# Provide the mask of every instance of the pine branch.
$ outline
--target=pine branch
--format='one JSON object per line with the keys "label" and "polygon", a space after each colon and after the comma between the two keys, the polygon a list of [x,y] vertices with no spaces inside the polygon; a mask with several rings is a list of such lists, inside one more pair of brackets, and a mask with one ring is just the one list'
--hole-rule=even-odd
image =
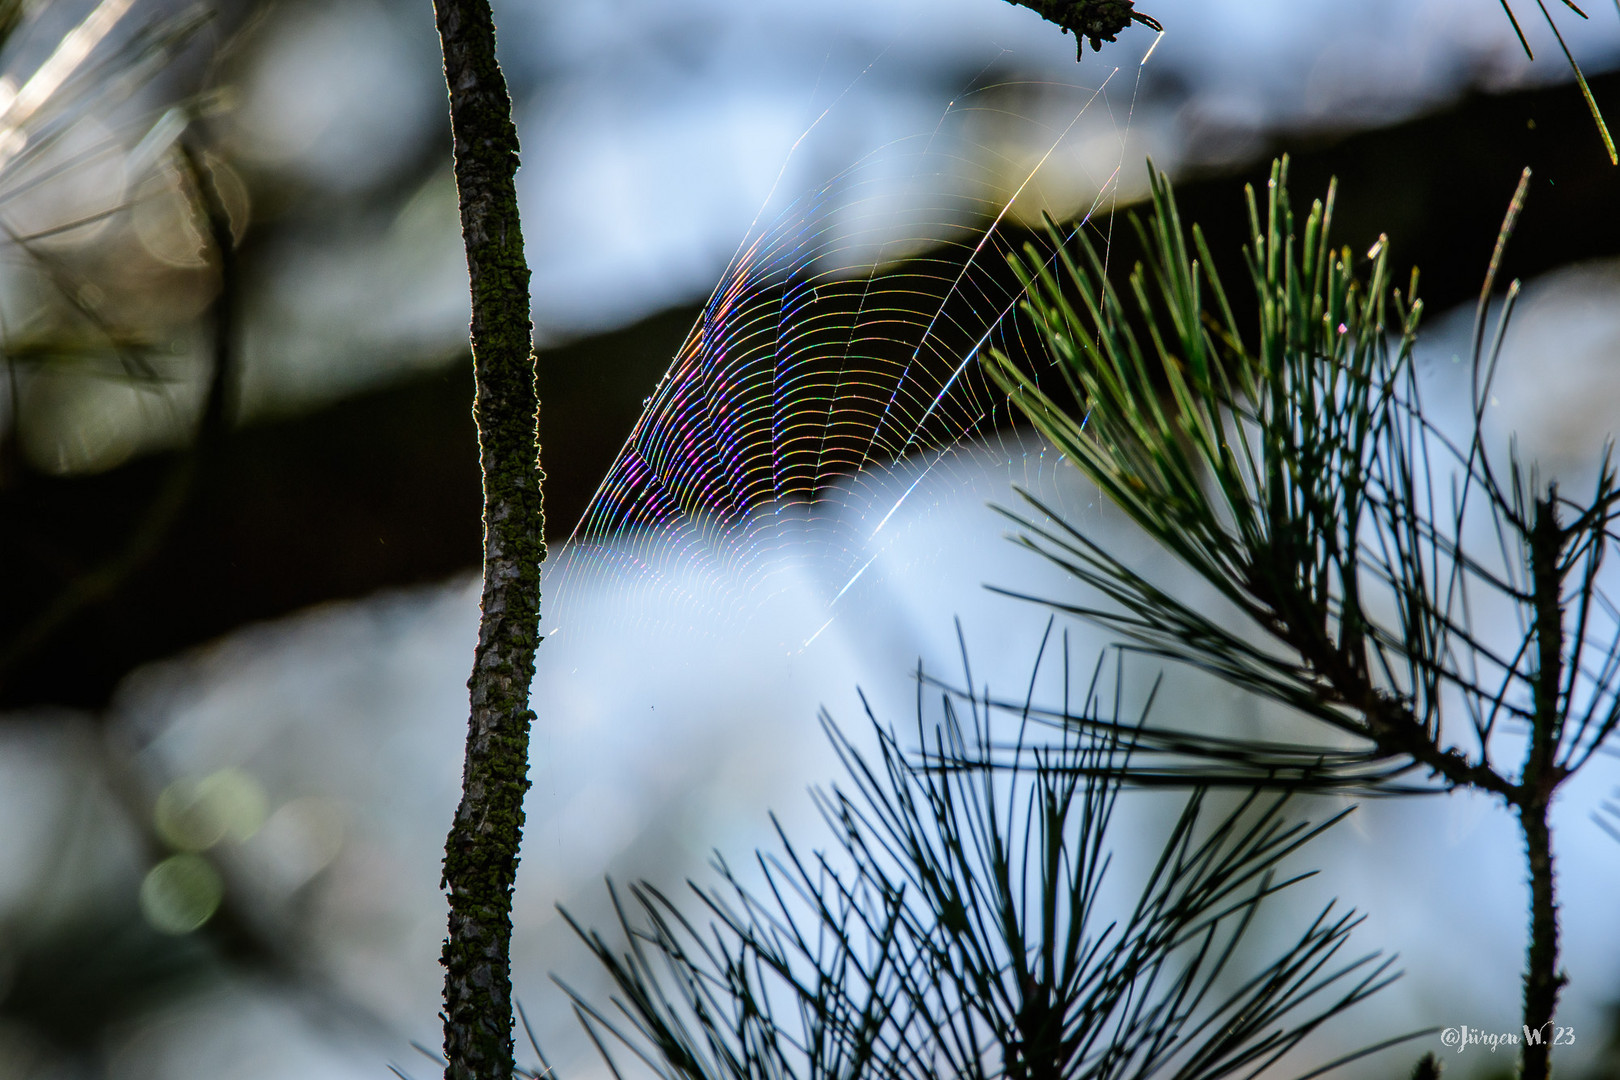
{"label": "pine branch", "polygon": [[[1546,815],[1557,788],[1620,730],[1620,614],[1598,589],[1598,569],[1612,544],[1620,488],[1606,450],[1590,502],[1564,500],[1510,451],[1502,471],[1484,445],[1484,412],[1517,286],[1511,286],[1493,342],[1486,346],[1485,309],[1530,178],[1526,170],[1499,233],[1476,321],[1472,425],[1466,439],[1451,439],[1426,418],[1411,352],[1421,305],[1388,285],[1388,244],[1382,237],[1363,261],[1328,244],[1334,189],[1296,230],[1284,159],[1275,165],[1263,212],[1250,190],[1248,268],[1260,311],[1258,331],[1238,327],[1199,230],[1184,233],[1167,180],[1154,177],[1154,217],[1139,229],[1150,260],[1130,274],[1128,310],[1090,243],[1050,227],[1055,258],[1032,248],[1014,265],[1028,288],[1027,308],[1083,411],[1061,405],[1039,386],[1038,376],[999,352],[988,356],[992,376],[1042,432],[1140,528],[1237,608],[1247,628],[1204,614],[1150,582],[1038,502],[1043,520],[1022,521],[1025,540],[1112,604],[1043,601],[1110,629],[1143,651],[1188,664],[1371,744],[1360,756],[1310,758],[1297,748],[1153,733],[1149,749],[1193,762],[1177,771],[1149,767],[1144,782],[1210,782],[1245,774],[1273,786],[1321,790],[1386,783],[1420,767],[1445,786],[1491,792],[1515,814],[1525,834],[1531,897],[1523,1020],[1533,1030],[1551,1023],[1561,985],[1552,833]],[[1474,592],[1486,592],[1515,613],[1520,640],[1497,645],[1495,628],[1473,626]],[[1516,774],[1493,761],[1492,741],[1503,716],[1525,723],[1529,745]],[[1495,531],[1499,558],[1470,553],[1464,540],[1474,521]],[[1522,1075],[1529,1080],[1548,1076],[1548,1043],[1525,1043]],[[1441,714],[1461,704],[1478,745],[1465,752]],[[1613,634],[1594,633],[1605,617]]]}
{"label": "pine branch", "polygon": [[[1328,827],[1291,820],[1286,796],[1253,791],[1218,813],[1202,788],[1188,796],[1134,902],[1113,911],[1102,891],[1110,859],[1109,825],[1137,743],[1118,716],[1092,727],[1061,726],[1057,740],[1030,742],[1029,713],[1007,715],[977,696],[945,693],[937,719],[918,706],[919,754],[908,754],[874,718],[879,752],[866,756],[825,716],[823,721],[849,780],[815,797],[834,842],[804,856],[778,825],[779,852],[758,856],[766,887],[752,892],[721,862],[721,888],[691,888],[711,922],[703,928],[651,884],[633,886],[630,905],[608,886],[627,947],[615,947],[565,914],[617,988],[612,1011],[567,991],[614,1075],[608,1044],[617,1041],[664,1080],[1100,1080],[1107,1077],[1173,1075],[1189,1080],[1259,1075],[1331,1019],[1395,979],[1390,958],[1340,955],[1359,918],[1324,908],[1296,939],[1284,939],[1270,959],[1254,957],[1245,940],[1263,903],[1309,874],[1285,876],[1281,865]],[[988,769],[996,729],[1017,733],[1006,766]]]}
{"label": "pine branch", "polygon": [[519,147],[505,80],[496,60],[495,27],[487,0],[435,0],[449,96],[458,191],[472,296],[471,338],[476,382],[475,410],[484,483],[484,573],[479,636],[469,688],[471,705],[461,801],[446,843],[443,883],[449,894],[449,934],[444,946],[446,1080],[509,1080],[513,1071],[512,1012],[510,974],[511,897],[521,839],[530,722],[528,696],[539,637],[540,563],[545,556],[528,268],[524,256],[515,184]]}

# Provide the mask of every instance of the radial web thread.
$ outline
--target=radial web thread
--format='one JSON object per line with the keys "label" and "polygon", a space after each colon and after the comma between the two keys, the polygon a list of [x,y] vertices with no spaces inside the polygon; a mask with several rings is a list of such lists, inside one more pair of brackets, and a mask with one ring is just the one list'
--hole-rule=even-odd
{"label": "radial web thread", "polygon": [[[569,600],[589,582],[611,581],[622,613],[682,609],[697,623],[741,621],[787,579],[813,579],[831,609],[878,558],[896,513],[921,484],[967,482],[990,461],[1011,465],[1014,477],[1033,483],[1057,465],[1053,452],[1016,427],[1007,402],[985,375],[979,359],[991,347],[1026,358],[1026,371],[1047,370],[1040,339],[1019,307],[1020,287],[1006,257],[1031,242],[1047,252],[1051,244],[1029,224],[1049,209],[1106,244],[1126,150],[1128,125],[1109,112],[1105,88],[1037,86],[1044,109],[1018,112],[1028,88],[1001,83],[953,101],[934,130],[888,144],[793,202],[744,241],[551,570],[547,602],[558,624],[569,621]],[[1099,132],[1112,151],[1097,158]]]}

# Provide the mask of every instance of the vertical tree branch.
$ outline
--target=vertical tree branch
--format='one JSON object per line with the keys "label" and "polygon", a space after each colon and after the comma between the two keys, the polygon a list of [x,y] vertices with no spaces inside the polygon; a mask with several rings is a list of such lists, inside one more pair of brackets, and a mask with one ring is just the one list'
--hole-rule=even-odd
{"label": "vertical tree branch", "polygon": [[470,712],[461,801],[446,843],[443,884],[449,892],[449,932],[444,948],[446,1077],[450,1080],[511,1080],[513,1064],[510,968],[511,898],[523,822],[529,724],[528,694],[538,641],[539,565],[545,554],[538,449],[538,416],[528,284],[514,180],[518,162],[518,142],[507,85],[496,60],[494,23],[488,0],[434,0],[449,95],[460,211],[471,286],[471,338],[476,380],[475,406],[484,489],[484,571],[480,627],[470,685]]}
{"label": "vertical tree branch", "polygon": [[1552,796],[1565,774],[1557,762],[1563,715],[1561,697],[1564,646],[1561,559],[1566,538],[1556,519],[1557,492],[1553,485],[1545,500],[1537,499],[1529,539],[1537,661],[1533,684],[1533,717],[1517,809],[1526,840],[1531,893],[1530,927],[1524,981],[1524,1024],[1526,1028],[1520,1075],[1523,1080],[1545,1080],[1550,1074],[1550,1051],[1555,1033],[1551,1026],[1564,976],[1557,971],[1559,944],[1553,856],[1548,818]]}

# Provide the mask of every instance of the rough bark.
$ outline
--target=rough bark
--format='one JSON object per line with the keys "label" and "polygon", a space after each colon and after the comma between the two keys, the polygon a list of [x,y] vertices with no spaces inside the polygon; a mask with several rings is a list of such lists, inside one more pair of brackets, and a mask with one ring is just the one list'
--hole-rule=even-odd
{"label": "rough bark", "polygon": [[470,712],[461,801],[447,840],[443,884],[449,895],[448,936],[444,946],[446,1077],[450,1080],[510,1080],[513,1068],[510,966],[511,904],[522,827],[530,721],[528,695],[539,636],[539,564],[545,555],[538,450],[538,412],[528,285],[515,188],[519,146],[505,79],[496,61],[494,23],[487,0],[434,0],[449,96],[461,217],[471,284],[475,404],[484,492],[484,569],[480,629],[469,686]]}

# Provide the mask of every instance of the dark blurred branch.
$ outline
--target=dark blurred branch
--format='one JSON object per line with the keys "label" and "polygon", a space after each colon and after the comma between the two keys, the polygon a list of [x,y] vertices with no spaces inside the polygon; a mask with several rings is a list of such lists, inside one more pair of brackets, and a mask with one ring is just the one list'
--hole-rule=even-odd
{"label": "dark blurred branch", "polygon": [[234,345],[236,339],[240,282],[231,220],[210,168],[190,139],[181,139],[179,146],[187,177],[195,193],[198,221],[219,261],[219,286],[211,307],[213,365],[203,412],[198,424],[193,461],[197,461],[203,452],[216,446],[228,430],[234,418],[238,373]]}
{"label": "dark blurred branch", "polygon": [[[99,708],[126,672],[255,621],[276,618],[318,603],[444,579],[477,568],[479,485],[466,400],[473,380],[462,361],[309,413],[235,428],[218,448],[160,551],[133,572],[113,597],[84,609],[0,684],[0,707],[50,701]],[[1362,252],[1385,230],[1393,237],[1396,277],[1421,264],[1423,292],[1431,312],[1476,299],[1507,195],[1528,163],[1534,168],[1533,190],[1503,273],[1528,279],[1577,261],[1620,254],[1620,178],[1595,140],[1577,88],[1567,85],[1467,97],[1442,111],[1379,129],[1351,134],[1279,135],[1257,146],[1256,155],[1288,152],[1296,186],[1321,190],[1333,175],[1341,182],[1334,231]],[[537,374],[547,409],[547,457],[568,465],[546,484],[549,517],[561,537],[572,527],[700,309],[673,309],[635,325],[546,351]],[[51,602],[80,568],[100,563],[108,536],[129,536],[174,464],[175,453],[147,456],[102,474],[56,477],[25,473],[0,493],[0,641],[9,640]],[[1246,167],[1187,177],[1176,189],[1184,215],[1201,222],[1218,263],[1246,241],[1247,221],[1238,213],[1244,183],[1266,184],[1266,170]],[[1142,254],[1132,229],[1114,229],[1111,262],[1128,267]],[[1600,100],[1620,96],[1620,73],[1591,79]]]}
{"label": "dark blurred branch", "polygon": [[505,78],[497,62],[494,21],[487,0],[435,0],[454,139],[455,172],[471,288],[471,339],[484,504],[483,584],[480,629],[469,686],[471,702],[461,801],[447,839],[442,884],[449,890],[449,932],[442,955],[445,974],[444,1044],[447,1080],[510,1080],[513,1070],[510,952],[512,894],[522,833],[524,796],[528,786],[529,696],[539,638],[540,564],[545,555],[538,443],[538,408],[529,290],[515,183],[519,144]]}
{"label": "dark blurred branch", "polygon": [[208,312],[212,328],[212,368],[204,406],[191,448],[176,459],[149,506],[117,550],[70,580],[48,605],[0,646],[0,688],[14,669],[52,639],[72,618],[115,594],[125,581],[160,549],[193,492],[202,463],[221,442],[230,425],[236,362],[234,349],[239,283],[230,218],[210,170],[188,138],[180,141],[180,158],[194,194],[194,206],[199,226],[218,261],[218,285]]}

